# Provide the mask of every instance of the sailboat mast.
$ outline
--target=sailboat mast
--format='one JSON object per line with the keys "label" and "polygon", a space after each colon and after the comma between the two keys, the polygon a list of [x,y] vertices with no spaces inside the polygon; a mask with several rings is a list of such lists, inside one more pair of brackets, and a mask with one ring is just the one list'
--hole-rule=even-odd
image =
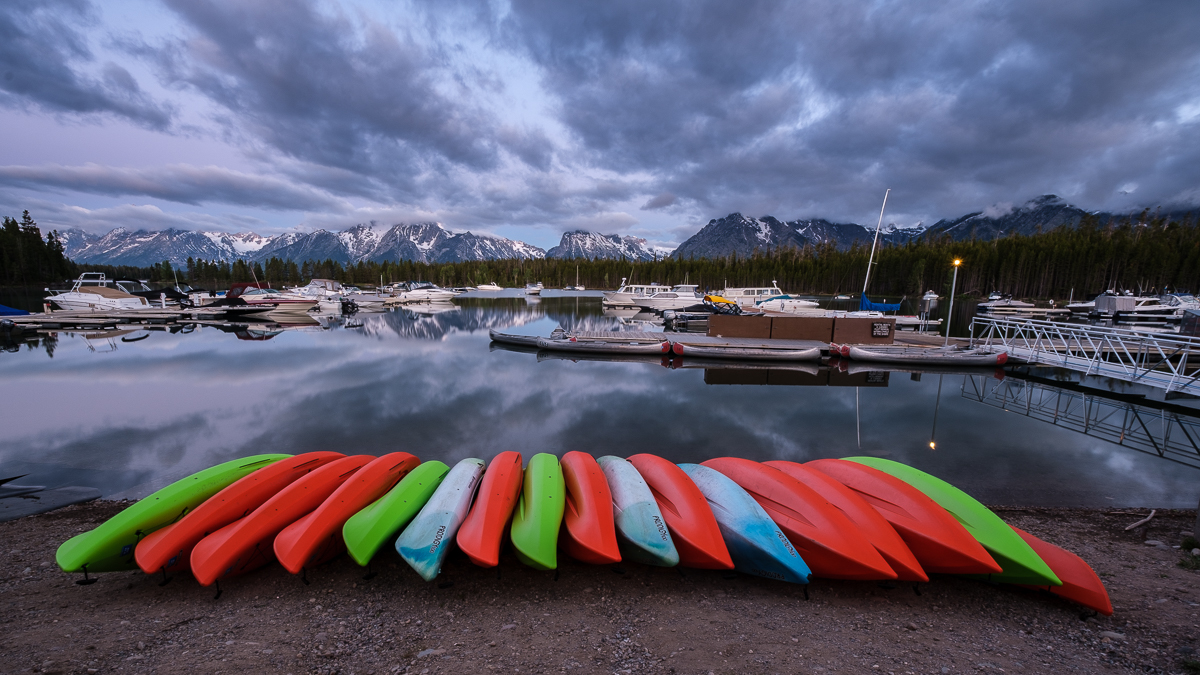
{"label": "sailboat mast", "polygon": [[885,195],[875,233],[864,284],[862,294],[864,297],[868,286],[871,269],[881,227],[884,211],[886,207],[886,201],[890,192],[890,188],[885,191]]}

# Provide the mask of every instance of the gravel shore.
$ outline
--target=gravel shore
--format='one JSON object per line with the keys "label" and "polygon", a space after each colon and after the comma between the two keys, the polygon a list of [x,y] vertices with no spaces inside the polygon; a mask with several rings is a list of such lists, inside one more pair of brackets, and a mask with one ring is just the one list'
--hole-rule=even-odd
{"label": "gravel shore", "polygon": [[102,501],[0,524],[0,673],[422,673],[933,673],[1026,673],[1101,672],[1200,673],[1200,572],[1179,565],[1187,554],[1176,548],[1195,525],[1195,511],[1159,511],[1146,527],[1123,531],[1149,511],[1110,512],[1079,509],[996,509],[1005,520],[1085,558],[1106,582],[1116,612],[1103,618],[1047,594],[940,576],[923,585],[815,580],[807,589],[748,576],[625,564],[598,568],[561,559],[559,574],[526,569],[507,553],[498,571],[476,568],[462,554],[453,555],[436,581],[426,584],[393,554],[384,553],[372,580],[345,556],[308,572],[309,586],[276,565],[223,584],[221,597],[182,574],[160,587],[161,577],[132,572],[104,574],[93,586],[79,586],[52,563],[58,543],[95,526],[129,503]]}

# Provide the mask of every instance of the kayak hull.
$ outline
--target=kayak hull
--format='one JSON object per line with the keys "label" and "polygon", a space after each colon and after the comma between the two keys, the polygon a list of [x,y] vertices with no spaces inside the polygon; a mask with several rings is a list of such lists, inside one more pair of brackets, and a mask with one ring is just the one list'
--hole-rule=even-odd
{"label": "kayak hull", "polygon": [[678,554],[680,566],[703,569],[733,569],[734,565],[724,541],[718,524],[703,494],[681,468],[665,459],[651,454],[638,454],[628,458],[648,485],[665,521]]}
{"label": "kayak hull", "polygon": [[467,515],[486,464],[480,459],[469,458],[460,461],[447,473],[437,489],[417,515],[395,541],[395,548],[402,558],[426,581],[431,581],[439,574],[461,524]]}
{"label": "kayak hull", "polygon": [[679,555],[671,537],[664,518],[651,491],[642,476],[628,460],[614,456],[605,456],[597,459],[611,492],[611,509],[621,558],[650,565],[670,567],[679,564]]}
{"label": "kayak hull", "polygon": [[897,575],[861,532],[844,514],[814,491],[790,476],[776,469],[747,459],[726,457],[704,461],[702,465],[717,470],[747,491],[781,529],[816,577],[855,580],[896,580]]}
{"label": "kayak hull", "polygon": [[556,456],[545,453],[538,453],[532,457],[524,473],[522,491],[514,512],[510,535],[518,560],[535,569],[548,570],[557,568],[557,539],[565,508],[565,485],[562,471]]}
{"label": "kayak hull", "polygon": [[834,459],[810,461],[804,465],[827,474],[849,488],[869,504],[894,527],[926,572],[957,574],[991,574],[1003,571],[984,548],[943,508],[923,493],[905,482],[877,469],[858,463]]}
{"label": "kayak hull", "polygon": [[383,545],[393,540],[427,503],[450,469],[443,462],[433,460],[422,463],[412,470],[386,494],[348,519],[341,530],[348,553],[361,566],[367,566]]}
{"label": "kayak hull", "polygon": [[202,586],[208,586],[222,578],[245,573],[272,562],[275,558],[273,543],[277,534],[289,525],[318,507],[341,485],[362,467],[376,458],[368,455],[358,455],[335,460],[309,473],[286,487],[250,514],[205,537],[193,548],[190,562],[193,575]]}
{"label": "kayak hull", "polygon": [[406,475],[420,463],[418,458],[406,452],[395,452],[374,459],[339,487],[319,506],[310,513],[289,525],[276,536],[273,546],[277,559],[291,573],[298,574],[306,568],[315,566],[334,558],[346,549],[341,530],[349,518],[388,492]]}
{"label": "kayak hull", "polygon": [[294,481],[329,462],[345,457],[341,452],[311,452],[284,459],[265,466],[241,478],[198,506],[179,521],[153,532],[139,542],[135,550],[135,561],[145,573],[184,571],[190,566],[190,554],[195,545],[207,535],[247,515]]}
{"label": "kayak hull", "polygon": [[523,481],[522,457],[519,452],[505,451],[493,458],[483,474],[476,499],[455,537],[459,547],[474,564],[485,567],[498,566],[500,550],[520,494]]}
{"label": "kayak hull", "polygon": [[808,583],[811,571],[784,533],[750,495],[730,479],[714,469],[696,464],[679,464],[680,468],[693,480],[705,497],[718,524],[736,570],[747,574],[800,584]]}
{"label": "kayak hull", "polygon": [[291,456],[283,453],[248,457],[216,465],[175,482],[140,500],[94,529],[74,536],[58,547],[55,561],[64,572],[89,572],[94,573],[137,569],[134,551],[142,538],[167,525],[177,522],[208,499],[241,478],[269,464]]}
{"label": "kayak hull", "polygon": [[566,498],[562,530],[560,534],[561,546],[569,556],[582,562],[599,565],[616,563],[621,560],[615,527],[612,495],[603,471],[595,459],[589,454],[576,451],[565,453],[560,462],[564,478]]}
{"label": "kayak hull", "polygon": [[876,549],[901,581],[928,582],[928,577],[913,554],[895,529],[872,507],[850,489],[825,474],[798,463],[787,461],[769,461],[762,464],[779,470],[804,484],[842,512],[859,530]]}
{"label": "kayak hull", "polygon": [[1071,552],[1044,541],[1014,526],[1013,531],[1024,540],[1050,567],[1062,583],[1058,586],[1036,585],[1024,585],[1025,587],[1044,590],[1096,611],[1102,615],[1109,616],[1113,615],[1113,608],[1106,589],[1096,573],[1083,559]]}

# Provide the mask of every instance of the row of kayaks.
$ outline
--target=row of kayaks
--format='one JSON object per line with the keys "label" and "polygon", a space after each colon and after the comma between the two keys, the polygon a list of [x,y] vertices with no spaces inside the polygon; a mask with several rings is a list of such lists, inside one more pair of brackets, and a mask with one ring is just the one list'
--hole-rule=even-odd
{"label": "row of kayaks", "polygon": [[93,573],[135,569],[164,574],[188,570],[204,586],[276,561],[295,575],[346,552],[365,567],[388,545],[425,580],[436,578],[451,548],[457,546],[476,565],[493,568],[509,543],[520,562],[540,570],[557,569],[560,555],[596,565],[630,561],[659,566],[726,569],[803,585],[811,578],[925,582],[932,573],[961,575],[1046,590],[1108,615],[1113,611],[1102,582],[1081,558],[1009,525],[963,491],[913,467],[880,458],[823,459],[805,463],[719,458],[696,464],[675,464],[651,454],[594,458],[587,453],[535,454],[525,466],[519,452],[502,452],[491,460],[465,459],[452,466],[399,452],[377,457],[316,451],[300,455],[261,455],[219,464],[172,484],[127,508],[95,529],[73,537],[58,548],[56,559],[63,571]]}

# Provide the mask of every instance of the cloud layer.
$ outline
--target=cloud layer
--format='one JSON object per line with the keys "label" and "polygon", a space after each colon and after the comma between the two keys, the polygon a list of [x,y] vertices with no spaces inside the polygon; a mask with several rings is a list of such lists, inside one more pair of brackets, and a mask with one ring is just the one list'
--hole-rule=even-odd
{"label": "cloud layer", "polygon": [[79,151],[77,166],[8,166],[0,171],[0,207],[19,209],[21,199],[52,189],[69,205],[81,194],[156,204],[215,205],[280,212],[278,223],[352,221],[361,209],[429,212],[456,229],[557,232],[584,223],[666,239],[730,211],[865,222],[886,188],[893,188],[894,218],[901,222],[951,216],[1052,191],[1085,208],[1123,209],[1200,200],[1200,17],[1188,0],[1166,0],[1150,11],[1132,0],[940,3],[639,2],[556,3],[545,0],[385,5],[343,1],[143,0],[165,18],[131,35],[89,0],[15,1],[0,7],[0,28],[13,37],[0,46],[0,115],[56,115],[63,124],[91,124],[99,135],[133,126],[224,143],[246,159],[242,167],[199,167],[186,156],[169,166],[128,167]]}

